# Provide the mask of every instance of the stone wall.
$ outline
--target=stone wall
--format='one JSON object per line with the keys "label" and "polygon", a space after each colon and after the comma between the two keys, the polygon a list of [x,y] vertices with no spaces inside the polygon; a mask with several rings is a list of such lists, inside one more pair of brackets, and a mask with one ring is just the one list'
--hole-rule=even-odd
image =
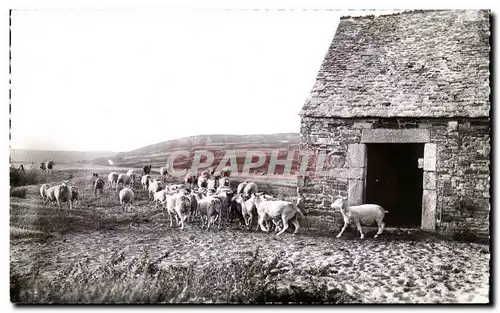
{"label": "stone wall", "polygon": [[349,191],[349,179],[354,174],[349,172],[348,145],[360,143],[363,129],[428,129],[430,133],[430,143],[435,143],[437,148],[435,177],[436,199],[436,230],[444,232],[453,232],[463,230],[470,230],[481,236],[487,236],[489,231],[490,189],[490,121],[486,119],[417,119],[391,118],[339,119],[302,117],[300,147],[302,152],[315,153],[322,152],[326,153],[324,169],[332,172],[330,177],[298,176],[298,191],[306,197],[306,210],[311,217],[320,216],[329,223],[342,221],[339,213],[333,213],[329,206],[329,196],[347,196]]}

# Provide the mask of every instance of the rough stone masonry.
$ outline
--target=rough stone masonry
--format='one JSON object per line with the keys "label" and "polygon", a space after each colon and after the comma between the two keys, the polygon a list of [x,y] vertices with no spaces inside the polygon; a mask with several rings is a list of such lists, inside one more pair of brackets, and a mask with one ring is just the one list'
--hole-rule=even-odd
{"label": "rough stone masonry", "polygon": [[332,212],[328,205],[330,196],[349,196],[350,203],[358,203],[363,200],[366,172],[365,143],[414,142],[425,144],[423,171],[422,228],[447,233],[466,231],[485,237],[489,236],[490,188],[490,87],[489,76],[490,44],[490,12],[483,10],[433,10],[429,11],[413,11],[390,15],[342,18],[320,69],[313,89],[301,112],[301,131],[300,148],[302,152],[313,153],[326,152],[328,156],[324,168],[333,169],[331,177],[298,176],[298,190],[306,199],[306,207],[310,214],[332,222],[340,219],[340,214]]}

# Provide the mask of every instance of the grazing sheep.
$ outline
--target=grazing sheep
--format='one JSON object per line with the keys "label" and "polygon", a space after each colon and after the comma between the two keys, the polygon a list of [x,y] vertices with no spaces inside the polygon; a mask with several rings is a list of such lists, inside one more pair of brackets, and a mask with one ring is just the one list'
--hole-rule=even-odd
{"label": "grazing sheep", "polygon": [[129,169],[127,173],[127,177],[128,176],[130,177],[132,186],[134,186],[136,178],[136,174],[135,174],[133,169]]}
{"label": "grazing sheep", "polygon": [[151,177],[150,175],[143,175],[141,178],[141,183],[144,191],[148,191],[149,189],[149,184]]}
{"label": "grazing sheep", "polygon": [[116,186],[118,178],[119,175],[115,172],[111,172],[108,176],[108,184],[109,184],[108,188],[112,188],[114,184],[116,189]]}
{"label": "grazing sheep", "polygon": [[175,203],[175,210],[177,214],[179,217],[181,225],[181,230],[185,229],[184,228],[184,223],[189,216],[189,215],[191,211],[191,207],[190,196],[181,194],[178,194]]}
{"label": "grazing sheep", "polygon": [[256,194],[258,192],[258,188],[256,183],[254,182],[249,182],[245,187],[243,193],[247,198],[250,198],[252,194]]}
{"label": "grazing sheep", "polygon": [[150,174],[152,167],[152,165],[147,165],[143,167],[143,174],[146,175]]}
{"label": "grazing sheep", "polygon": [[378,227],[378,231],[373,238],[377,238],[383,231],[385,224],[383,221],[385,214],[389,212],[385,210],[380,206],[375,204],[364,204],[360,205],[350,206],[348,204],[347,198],[339,198],[332,203],[331,206],[332,209],[339,209],[343,217],[344,221],[344,225],[340,233],[335,237],[340,238],[343,233],[349,224],[353,222],[355,223],[361,235],[360,238],[363,239],[364,235],[361,226],[361,222],[365,225],[372,225],[375,221]]}
{"label": "grazing sheep", "polygon": [[72,209],[72,205],[71,198],[72,194],[69,186],[69,181],[64,181],[61,185],[57,185],[49,188],[47,191],[47,198],[52,202],[56,202],[59,210],[60,208],[61,210],[61,202],[68,202],[70,211]]}
{"label": "grazing sheep", "polygon": [[134,198],[134,194],[132,190],[126,187],[122,189],[121,190],[119,194],[120,203],[122,207],[122,212],[126,212],[127,210],[127,206],[130,207],[131,210]]}
{"label": "grazing sheep", "polygon": [[149,192],[148,198],[152,199],[154,194],[155,193],[161,190],[162,190],[162,185],[161,181],[154,179],[156,180],[154,180],[150,178],[148,190]]}
{"label": "grazing sheep", "polygon": [[43,203],[46,203],[48,201],[47,196],[47,190],[48,190],[50,186],[47,182],[46,184],[41,185],[40,190],[40,194],[42,198]]}
{"label": "grazing sheep", "polygon": [[[260,194],[253,194],[251,199],[253,199],[255,204],[257,208],[257,212],[259,217],[258,223],[262,231],[267,232],[270,230],[264,226],[264,221],[270,219],[271,219],[276,226],[278,226],[277,222],[281,220],[283,224],[283,228],[277,233],[277,237],[278,236],[283,233],[288,227],[288,221],[291,221],[295,227],[294,234],[297,233],[300,226],[296,218],[295,220],[296,215],[304,216],[300,210],[296,205],[297,204],[291,202],[278,200],[268,200]],[[278,230],[278,227],[275,228]]]}
{"label": "grazing sheep", "polygon": [[245,181],[239,184],[237,188],[237,192],[235,193],[239,194],[242,194],[246,186],[249,182],[250,181],[246,180]]}

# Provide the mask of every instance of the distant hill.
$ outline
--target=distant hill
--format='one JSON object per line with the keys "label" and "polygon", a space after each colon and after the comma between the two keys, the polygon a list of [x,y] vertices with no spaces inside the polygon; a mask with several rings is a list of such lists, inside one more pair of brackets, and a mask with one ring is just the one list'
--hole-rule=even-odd
{"label": "distant hill", "polygon": [[103,151],[49,151],[33,150],[15,149],[11,149],[10,154],[12,162],[19,163],[28,163],[32,160],[37,163],[48,160],[54,160],[58,163],[67,163],[84,162],[88,162],[94,159],[104,157],[114,156],[117,154],[115,152]]}
{"label": "distant hill", "polygon": [[[190,168],[194,152],[201,149],[213,152],[215,156],[214,164],[217,166],[227,150],[235,150],[239,168],[242,169],[247,150],[257,150],[267,154],[267,159],[262,169],[267,168],[271,153],[279,150],[280,154],[279,158],[286,158],[286,152],[290,150],[298,150],[300,134],[296,133],[279,133],[277,134],[241,135],[204,135],[181,138],[167,141],[140,148],[132,151],[119,153],[114,157],[110,158],[116,166],[136,168],[148,164],[152,164],[155,169],[165,165],[171,153],[178,151],[190,151],[190,157],[177,157],[174,165],[176,169],[181,169]],[[93,164],[108,165],[108,158],[103,157],[93,160]]]}

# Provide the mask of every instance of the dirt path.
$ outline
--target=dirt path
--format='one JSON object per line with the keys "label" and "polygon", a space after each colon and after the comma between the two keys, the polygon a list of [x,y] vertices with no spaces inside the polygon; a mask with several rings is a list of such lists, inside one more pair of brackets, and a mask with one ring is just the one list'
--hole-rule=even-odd
{"label": "dirt path", "polygon": [[236,230],[204,231],[195,226],[182,232],[178,229],[169,229],[161,214],[157,214],[155,223],[128,226],[115,230],[73,233],[45,243],[37,243],[21,240],[11,242],[11,267],[22,272],[32,266],[40,267],[47,276],[61,269],[68,264],[80,261],[88,256],[91,265],[98,265],[108,260],[114,252],[124,252],[126,258],[137,257],[146,249],[154,259],[167,251],[172,251],[171,256],[162,263],[188,264],[193,262],[198,266],[211,262],[227,262],[232,259],[244,260],[250,258],[257,246],[261,246],[261,256],[271,258],[279,254],[281,278],[284,284],[300,284],[306,275],[311,274],[328,282],[329,286],[341,288],[364,302],[404,302],[419,303],[488,302],[489,251],[482,245],[433,240],[419,242],[374,240],[370,238],[363,241],[354,238],[338,239],[331,237],[317,237],[285,233],[281,238],[268,234]]}

